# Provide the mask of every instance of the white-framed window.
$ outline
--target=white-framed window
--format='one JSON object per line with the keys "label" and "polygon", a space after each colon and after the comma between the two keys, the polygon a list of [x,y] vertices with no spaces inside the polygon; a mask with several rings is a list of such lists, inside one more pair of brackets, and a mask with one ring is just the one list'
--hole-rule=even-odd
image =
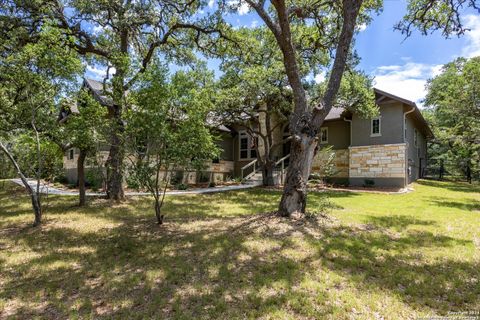
{"label": "white-framed window", "polygon": [[371,136],[373,137],[377,136],[381,136],[381,117],[379,117],[371,120]]}
{"label": "white-framed window", "polygon": [[320,129],[320,143],[323,144],[327,144],[328,142],[328,127],[323,127],[321,128]]}
{"label": "white-framed window", "polygon": [[246,131],[240,131],[239,134],[239,158],[242,159],[253,159],[257,157],[256,144],[256,139],[255,139],[249,135]]}
{"label": "white-framed window", "polygon": [[414,146],[418,148],[418,133],[417,129],[414,129]]}
{"label": "white-framed window", "polygon": [[73,160],[74,158],[74,149],[72,148],[68,150],[67,159],[69,160]]}

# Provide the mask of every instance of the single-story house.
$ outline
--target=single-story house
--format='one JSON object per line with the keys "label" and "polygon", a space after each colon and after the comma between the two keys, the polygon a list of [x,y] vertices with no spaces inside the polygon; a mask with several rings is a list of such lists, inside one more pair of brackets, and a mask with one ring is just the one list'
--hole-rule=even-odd
{"label": "single-story house", "polygon": [[[373,119],[364,119],[353,112],[340,108],[333,108],[327,116],[320,130],[319,147],[330,146],[335,154],[334,161],[335,169],[331,179],[354,185],[373,184],[382,187],[404,187],[422,176],[427,160],[427,140],[433,137],[433,133],[415,103],[378,89],[374,89],[379,110],[379,116]],[[221,138],[218,144],[222,151],[220,158],[211,161],[202,172],[188,172],[182,176],[185,183],[225,180],[229,177],[254,177],[251,164],[257,159],[257,153],[263,149],[257,147],[257,140],[239,126],[232,125],[222,126],[214,128]],[[71,183],[76,183],[76,163],[78,156],[78,150],[72,149],[66,151],[64,158],[65,174]],[[109,103],[102,91],[103,83],[85,78],[84,85],[101,104]],[[286,159],[290,152],[288,140],[281,148],[277,148],[276,159]],[[322,166],[322,155],[320,151],[314,160],[312,173]],[[100,163],[108,158],[108,145],[99,152]],[[276,139],[284,140],[289,131],[278,130]],[[289,161],[283,161],[282,165],[287,166]],[[61,114],[60,120],[68,114]],[[250,171],[241,169],[249,167]]]}

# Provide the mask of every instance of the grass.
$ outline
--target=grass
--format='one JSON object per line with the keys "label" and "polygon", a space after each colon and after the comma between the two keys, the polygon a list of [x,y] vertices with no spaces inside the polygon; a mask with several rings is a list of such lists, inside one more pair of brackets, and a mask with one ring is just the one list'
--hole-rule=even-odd
{"label": "grass", "polygon": [[[156,226],[148,198],[131,199],[123,204],[112,204],[104,200],[92,200],[86,208],[77,208],[73,197],[49,197],[44,226],[36,229],[30,227],[33,218],[26,195],[16,187],[6,186],[0,192],[0,318],[93,318],[222,319],[253,318],[276,319],[405,319],[467,311],[480,310],[480,187],[459,183],[420,181],[411,194],[394,195],[337,192],[328,194],[333,205],[328,218],[287,220],[260,213],[274,210],[280,194],[274,191],[254,190],[205,195],[168,197],[166,206],[167,222],[162,226]],[[309,209],[314,212],[323,202],[326,193],[310,193]]]}

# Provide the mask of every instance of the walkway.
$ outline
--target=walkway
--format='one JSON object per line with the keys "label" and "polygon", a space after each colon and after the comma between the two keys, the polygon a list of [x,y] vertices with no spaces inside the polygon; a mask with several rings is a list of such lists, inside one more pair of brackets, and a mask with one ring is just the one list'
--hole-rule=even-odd
{"label": "walkway", "polygon": [[[246,184],[227,186],[207,188],[202,188],[187,190],[167,191],[166,194],[169,195],[178,195],[199,194],[203,194],[221,192],[247,189],[255,187],[259,185],[258,183],[250,183]],[[46,185],[42,183],[40,185],[40,193],[45,194],[53,195],[72,196],[78,196],[78,191],[71,191],[63,190]],[[128,196],[149,196],[151,193],[143,192],[126,192],[125,195]],[[89,196],[105,196],[106,194],[102,192],[87,192],[86,195]],[[23,187],[24,186],[21,179],[11,179],[11,181]],[[38,183],[34,180],[29,180],[28,182],[31,187],[35,189]]]}

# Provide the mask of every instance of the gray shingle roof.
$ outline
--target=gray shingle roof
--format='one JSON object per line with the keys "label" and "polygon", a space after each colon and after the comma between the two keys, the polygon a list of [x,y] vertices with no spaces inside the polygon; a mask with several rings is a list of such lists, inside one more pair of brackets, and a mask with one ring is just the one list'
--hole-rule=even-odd
{"label": "gray shingle roof", "polygon": [[[84,84],[91,90],[94,96],[98,101],[99,102],[104,105],[111,106],[113,103],[111,97],[107,94],[105,94],[104,90],[104,86],[102,82],[96,80],[85,78],[84,80]],[[107,87],[107,91],[110,91],[108,85]]]}

